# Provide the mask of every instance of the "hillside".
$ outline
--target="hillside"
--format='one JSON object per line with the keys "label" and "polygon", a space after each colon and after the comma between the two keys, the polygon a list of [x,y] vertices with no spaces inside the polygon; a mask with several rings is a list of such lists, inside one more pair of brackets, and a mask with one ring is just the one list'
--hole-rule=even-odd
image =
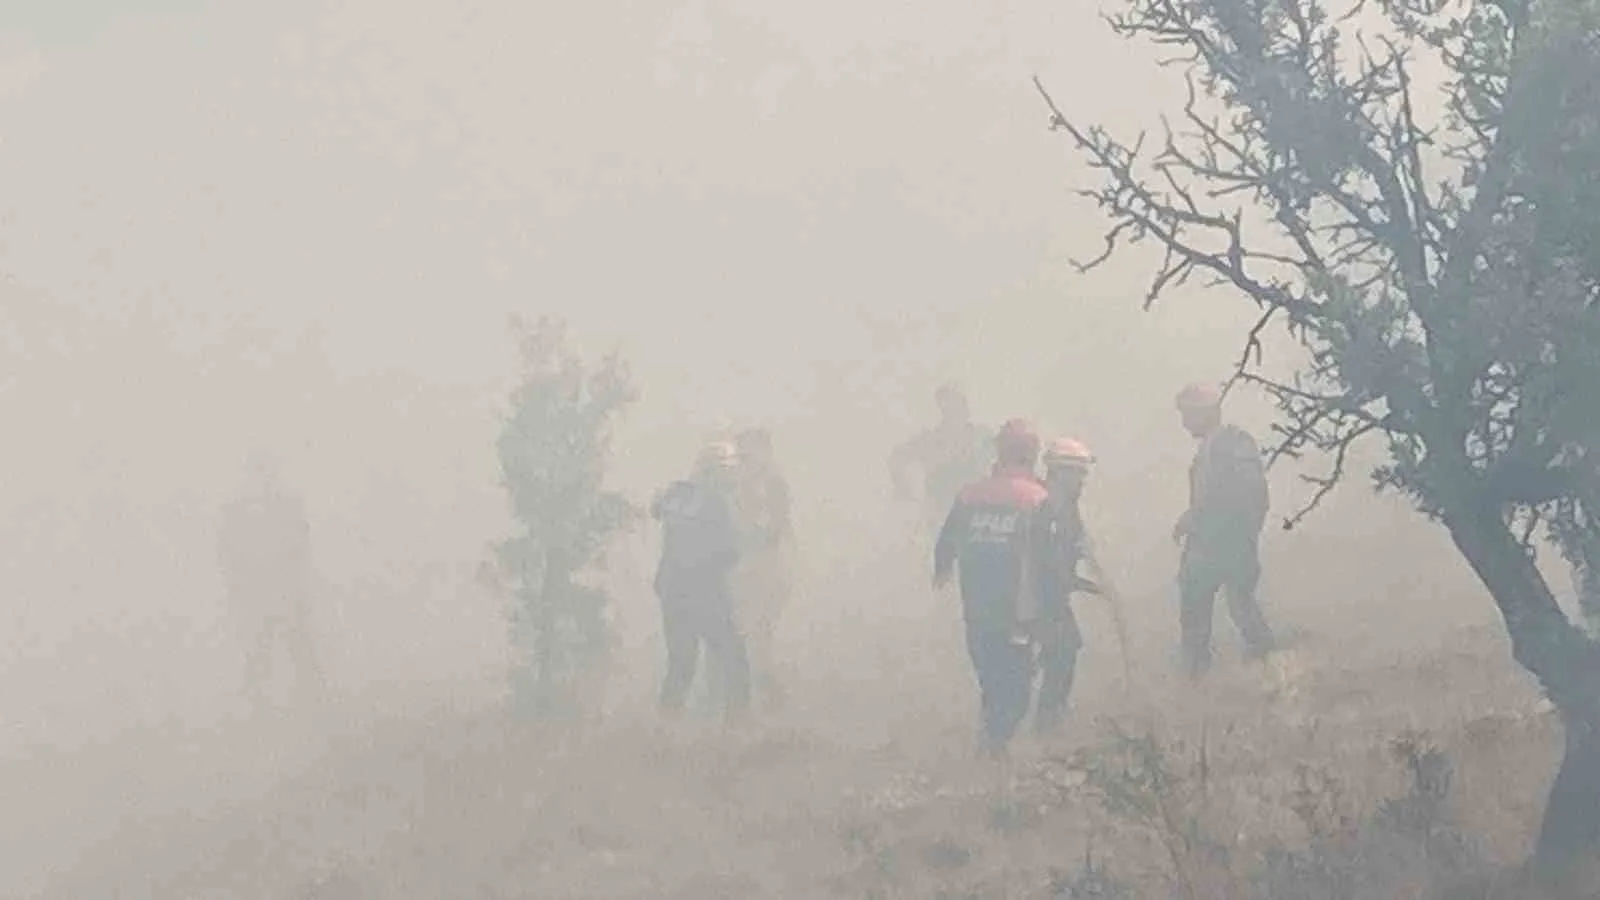
{"label": "hillside", "polygon": [[[1312,787],[1332,814],[1364,817],[1406,786],[1391,744],[1410,729],[1426,733],[1455,766],[1448,821],[1492,862],[1515,859],[1536,820],[1553,757],[1555,728],[1490,633],[1465,630],[1422,659],[1390,660],[1309,637],[1268,671],[1229,665],[1198,695],[1144,671],[1143,702],[1122,699],[1109,652],[1092,656],[1074,730],[1057,746],[1020,748],[1010,791],[998,794],[995,768],[971,760],[965,693],[898,692],[894,676],[850,681],[848,665],[815,672],[788,713],[731,736],[702,722],[672,732],[653,726],[644,708],[624,708],[598,733],[564,743],[509,721],[493,707],[449,709],[332,727],[312,744],[301,730],[294,759],[279,756],[279,779],[250,791],[197,781],[186,804],[175,799],[110,833],[41,895],[50,898],[449,898],[1050,897],[1090,852],[1111,873],[1151,897],[1172,873],[1157,833],[1104,811],[1087,770],[1109,759],[1103,747],[1110,721],[1136,736],[1152,726],[1168,745],[1174,768],[1192,772],[1203,741],[1209,797],[1200,820],[1209,835],[1228,834],[1236,870],[1248,869],[1273,842],[1296,848],[1310,839],[1297,808]],[[934,683],[957,684],[960,671],[946,666]],[[288,739],[282,722],[269,740]]]}

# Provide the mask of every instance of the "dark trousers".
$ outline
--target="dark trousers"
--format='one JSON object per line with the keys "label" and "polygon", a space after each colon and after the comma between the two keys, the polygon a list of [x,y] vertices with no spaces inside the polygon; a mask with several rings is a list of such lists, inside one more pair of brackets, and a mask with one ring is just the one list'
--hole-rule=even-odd
{"label": "dark trousers", "polygon": [[1209,669],[1212,656],[1212,634],[1215,602],[1219,589],[1226,594],[1230,616],[1237,627],[1251,657],[1258,658],[1273,650],[1274,638],[1257,599],[1257,588],[1261,574],[1258,537],[1250,536],[1199,543],[1193,541],[1184,548],[1179,577],[1182,647],[1185,669],[1191,678],[1200,679]]}
{"label": "dark trousers", "polygon": [[695,676],[703,646],[719,676],[721,696],[729,719],[742,717],[750,705],[750,667],[744,640],[736,625],[731,598],[725,585],[708,585],[697,591],[671,590],[662,592],[663,632],[667,654],[667,667],[660,694],[660,708],[664,714],[675,715],[683,710]]}
{"label": "dark trousers", "polygon": [[1081,635],[1071,609],[1068,607],[1055,613],[1043,623],[1036,636],[1038,677],[1039,681],[1034,723],[1035,732],[1045,736],[1058,730],[1064,720],[1074,680],[1076,663],[1082,643]]}
{"label": "dark trousers", "polygon": [[[787,549],[781,545],[768,545],[746,553],[732,574],[730,584],[734,593],[735,619],[745,643],[750,665],[753,694],[770,709],[780,708],[787,700],[787,690],[781,675],[775,648],[776,625],[788,604],[791,586]],[[723,687],[718,679],[712,679],[712,697],[719,697]]]}
{"label": "dark trousers", "polygon": [[987,749],[998,750],[1007,746],[1028,712],[1033,675],[1032,646],[1019,638],[1013,629],[969,620],[966,629],[967,648],[977,677],[980,695],[980,715],[983,738]]}

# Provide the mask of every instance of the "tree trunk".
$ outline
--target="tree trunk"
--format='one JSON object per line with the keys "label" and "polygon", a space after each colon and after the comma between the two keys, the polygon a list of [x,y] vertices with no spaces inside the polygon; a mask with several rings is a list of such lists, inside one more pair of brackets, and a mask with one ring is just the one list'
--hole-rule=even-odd
{"label": "tree trunk", "polygon": [[1535,860],[1543,868],[1559,872],[1573,868],[1575,864],[1600,864],[1600,725],[1591,714],[1575,716],[1563,709],[1562,714],[1565,736],[1564,756],[1551,787],[1535,851]]}
{"label": "tree trunk", "polygon": [[539,627],[537,641],[537,660],[538,710],[540,715],[547,717],[560,715],[567,712],[569,680],[566,676],[569,662],[561,631],[563,612],[562,606],[568,602],[571,588],[569,571],[562,561],[549,554],[546,558],[539,599]]}
{"label": "tree trunk", "polygon": [[1565,731],[1565,752],[1552,786],[1534,852],[1534,866],[1545,874],[1557,875],[1600,860],[1600,646],[1567,618],[1538,569],[1496,510],[1480,503],[1445,509],[1444,520],[1456,545],[1491,594],[1505,621],[1515,659],[1538,679],[1562,720]]}

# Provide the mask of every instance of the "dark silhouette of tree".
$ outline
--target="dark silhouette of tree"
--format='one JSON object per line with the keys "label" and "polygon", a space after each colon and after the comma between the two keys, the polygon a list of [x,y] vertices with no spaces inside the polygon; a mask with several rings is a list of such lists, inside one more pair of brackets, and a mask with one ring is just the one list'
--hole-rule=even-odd
{"label": "dark silhouette of tree", "polygon": [[[1387,442],[1389,460],[1372,474],[1378,487],[1403,491],[1421,512],[1444,526],[1501,611],[1516,660],[1536,677],[1565,722],[1565,755],[1550,795],[1533,860],[1550,872],[1600,851],[1600,646],[1565,616],[1533,561],[1540,525],[1548,526],[1570,559],[1594,561],[1600,500],[1595,443],[1600,431],[1600,182],[1600,11],[1591,0],[1376,0],[1337,5],[1329,0],[1130,0],[1109,24],[1120,37],[1152,42],[1185,74],[1190,92],[1180,120],[1164,123],[1158,147],[1120,141],[1102,128],[1074,125],[1037,80],[1053,122],[1105,181],[1089,192],[1110,222],[1103,253],[1082,267],[1098,265],[1129,241],[1153,242],[1165,251],[1145,303],[1198,276],[1242,294],[1261,314],[1246,336],[1232,382],[1261,386],[1281,410],[1271,460],[1319,451],[1331,462],[1308,504],[1284,521],[1291,528],[1344,476],[1350,445],[1368,436]],[[1262,338],[1279,326],[1307,352],[1294,377],[1276,380],[1261,369]],[[1427,120],[1417,71],[1426,71],[1444,112]]]}
{"label": "dark silhouette of tree", "polygon": [[589,717],[599,713],[600,692],[613,641],[608,617],[610,598],[592,579],[602,565],[607,541],[637,520],[638,510],[623,495],[606,489],[612,425],[637,397],[626,367],[614,353],[589,366],[568,350],[563,322],[542,318],[532,325],[515,318],[511,324],[520,342],[523,370],[497,445],[503,481],[518,530],[495,547],[498,575],[509,583],[511,636],[514,653],[512,688],[518,706],[539,716]]}

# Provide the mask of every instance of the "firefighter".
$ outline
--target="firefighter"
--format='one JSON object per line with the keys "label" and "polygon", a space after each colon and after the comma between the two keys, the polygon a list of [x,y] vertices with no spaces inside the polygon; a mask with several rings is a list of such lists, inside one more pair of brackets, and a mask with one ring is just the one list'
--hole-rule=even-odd
{"label": "firefighter", "polygon": [[234,620],[239,627],[244,653],[244,690],[257,711],[266,706],[268,681],[280,650],[287,656],[298,695],[305,701],[321,701],[327,688],[310,629],[311,594],[314,577],[308,520],[301,497],[283,483],[276,459],[260,453],[250,462],[245,488],[221,510],[218,532],[218,560]]}
{"label": "firefighter", "polygon": [[1063,722],[1073,682],[1078,654],[1082,646],[1082,635],[1071,605],[1071,594],[1081,591],[1099,593],[1099,587],[1079,573],[1080,563],[1091,563],[1089,541],[1080,510],[1080,499],[1094,459],[1087,446],[1074,438],[1060,438],[1048,445],[1043,456],[1047,496],[1039,523],[1041,534],[1038,547],[1038,588],[1040,592],[1036,616],[1027,629],[1036,646],[1039,683],[1034,729],[1040,737],[1055,733]]}
{"label": "firefighter", "polygon": [[959,582],[968,651],[977,677],[980,697],[981,749],[987,755],[1003,757],[1013,735],[1027,713],[1032,676],[1032,641],[1019,629],[1019,621],[1029,618],[1033,599],[1033,545],[1037,518],[1046,500],[1046,491],[1035,473],[1041,443],[1030,423],[1016,418],[1006,423],[995,438],[997,461],[990,476],[967,485],[957,495],[939,533],[934,552],[934,586],[939,589],[949,582],[959,563]]}
{"label": "firefighter", "polygon": [[771,435],[764,427],[743,430],[736,439],[739,460],[735,511],[740,525],[742,556],[732,576],[736,615],[747,644],[752,674],[752,685],[764,702],[776,707],[786,702],[786,692],[778,673],[773,650],[774,630],[791,594],[793,537],[789,485],[774,459]]}
{"label": "firefighter", "polygon": [[1240,427],[1224,423],[1221,412],[1222,390],[1211,384],[1191,384],[1179,393],[1176,403],[1184,427],[1200,444],[1189,469],[1190,504],[1173,528],[1173,538],[1182,548],[1179,577],[1182,648],[1186,673],[1199,680],[1209,669],[1212,653],[1211,640],[1215,600],[1219,589],[1226,592],[1230,614],[1252,659],[1262,658],[1274,648],[1274,637],[1256,598],[1260,574],[1259,541],[1268,510],[1269,496],[1263,462],[1256,441]]}
{"label": "firefighter", "polygon": [[735,620],[729,577],[741,554],[731,500],[738,457],[735,445],[721,441],[707,444],[698,455],[691,478],[671,484],[652,502],[651,515],[663,525],[662,554],[653,586],[662,604],[664,642],[668,658],[659,701],[662,714],[673,719],[683,710],[698,667],[702,644],[718,672],[725,713],[730,722],[742,719],[750,703],[749,666],[745,645]]}
{"label": "firefighter", "polygon": [[972,421],[967,396],[958,385],[946,383],[936,390],[935,399],[939,412],[939,422],[896,447],[888,460],[894,497],[903,501],[911,496],[909,474],[910,469],[918,469],[923,477],[923,505],[929,529],[937,530],[944,515],[963,486],[983,477],[991,458],[987,448],[988,438],[983,429]]}

